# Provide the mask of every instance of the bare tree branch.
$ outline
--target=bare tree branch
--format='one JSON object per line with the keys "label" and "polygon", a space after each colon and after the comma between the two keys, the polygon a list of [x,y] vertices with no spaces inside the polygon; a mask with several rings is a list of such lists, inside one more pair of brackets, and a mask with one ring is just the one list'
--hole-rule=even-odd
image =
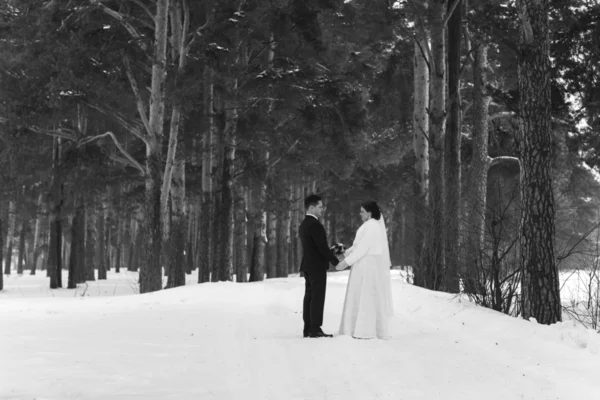
{"label": "bare tree branch", "polygon": [[128,132],[139,138],[141,140],[147,145],[149,145],[149,140],[148,136],[143,133],[139,126],[134,123],[129,122],[123,115],[118,112],[114,110],[110,109],[91,103],[87,103],[90,107],[95,109],[100,112],[110,117],[115,118],[118,123]]}
{"label": "bare tree branch", "polygon": [[448,10],[446,17],[445,17],[443,25],[446,26],[447,26],[448,22],[456,8],[460,0],[454,0],[454,1],[451,6],[450,10]]}
{"label": "bare tree branch", "polygon": [[299,142],[299,139],[297,139],[290,147],[286,152],[282,154],[269,165],[268,168],[270,170],[276,166],[283,158],[286,155],[292,152],[293,150]]}
{"label": "bare tree branch", "polygon": [[525,42],[528,44],[533,44],[533,32],[532,28],[531,23],[529,19],[527,11],[526,6],[522,1],[522,6],[517,11],[517,13],[522,22],[522,25]]}
{"label": "bare tree branch", "polygon": [[502,111],[504,112],[500,112],[490,115],[489,117],[489,121],[490,121],[501,118],[508,117],[516,116],[516,114],[514,112],[510,111]]}
{"label": "bare tree branch", "polygon": [[90,0],[90,3],[100,8],[103,12],[119,21],[121,24],[130,34],[137,42],[140,47],[145,51],[147,50],[147,46],[143,41],[144,37],[133,25],[128,22],[123,14],[116,11],[104,5],[101,1],[97,0]]}
{"label": "bare tree branch", "polygon": [[126,164],[137,168],[141,173],[143,177],[146,173],[146,171],[142,165],[135,160],[119,142],[116,137],[112,132],[108,131],[106,133],[91,137],[85,139],[80,141],[77,146],[80,147],[84,145],[107,136],[111,138],[118,149],[125,158],[126,159],[114,158],[118,161],[126,160]]}
{"label": "bare tree branch", "polygon": [[57,130],[48,130],[44,129],[34,126],[30,126],[29,129],[34,132],[50,136],[63,138],[69,140],[73,142],[77,142],[77,137],[74,133],[69,133],[67,129],[60,128]]}
{"label": "bare tree branch", "polygon": [[[186,47],[185,52],[187,53],[195,41],[197,37],[202,35],[202,32],[206,29],[212,24],[214,19],[215,7],[211,5],[211,10],[208,12],[206,20],[204,24],[196,29],[194,32],[190,34],[190,39]],[[187,7],[187,5],[184,6]],[[189,26],[189,21],[188,24]]]}
{"label": "bare tree branch", "polygon": [[142,122],[149,136],[151,133],[150,127],[145,107],[144,102],[138,87],[137,82],[133,74],[130,63],[129,58],[125,55],[123,55],[123,63],[125,67],[127,76],[129,80],[136,99],[137,108]]}
{"label": "bare tree branch", "polygon": [[585,233],[567,250],[560,253],[557,257],[558,262],[560,262],[576,252],[575,251],[575,250],[577,246],[585,240],[596,230],[600,227],[600,223],[599,225],[598,223],[594,225]]}
{"label": "bare tree branch", "polygon": [[144,24],[147,26],[152,29],[154,29],[154,24],[155,20],[154,19],[154,15],[150,10],[149,8],[144,5],[141,1],[137,0],[130,0],[133,2],[145,11],[148,16],[149,16],[151,21],[152,21],[152,24]]}

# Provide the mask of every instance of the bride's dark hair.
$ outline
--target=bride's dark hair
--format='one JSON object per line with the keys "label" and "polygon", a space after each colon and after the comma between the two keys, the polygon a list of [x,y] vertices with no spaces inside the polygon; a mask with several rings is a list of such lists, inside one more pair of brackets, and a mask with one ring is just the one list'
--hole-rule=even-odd
{"label": "bride's dark hair", "polygon": [[361,204],[361,206],[365,211],[370,212],[371,212],[371,217],[374,219],[379,220],[381,217],[381,211],[379,207],[375,201],[366,201]]}

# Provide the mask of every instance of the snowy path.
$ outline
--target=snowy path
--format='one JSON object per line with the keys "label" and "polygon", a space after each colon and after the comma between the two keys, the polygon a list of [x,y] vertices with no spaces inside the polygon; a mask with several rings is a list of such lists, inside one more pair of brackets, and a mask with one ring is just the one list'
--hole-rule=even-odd
{"label": "snowy path", "polygon": [[[302,279],[296,277],[243,285],[224,283],[197,285],[146,295],[73,298],[0,298],[0,399],[329,399],[461,399],[600,399],[600,382],[596,377],[600,364],[600,340],[596,334],[567,324],[546,327],[504,316],[441,293],[428,292],[394,280],[393,285],[396,314],[392,324],[393,339],[387,341],[361,340],[338,336],[331,339],[303,339],[301,315]],[[324,331],[335,333],[339,322],[347,273],[331,275],[328,288]]]}

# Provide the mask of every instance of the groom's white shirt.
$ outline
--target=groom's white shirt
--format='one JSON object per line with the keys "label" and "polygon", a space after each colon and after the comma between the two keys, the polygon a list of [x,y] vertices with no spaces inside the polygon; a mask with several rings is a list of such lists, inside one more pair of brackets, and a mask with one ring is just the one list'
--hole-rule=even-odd
{"label": "groom's white shirt", "polygon": [[306,213],[307,216],[311,216],[318,220],[318,217],[310,213]]}

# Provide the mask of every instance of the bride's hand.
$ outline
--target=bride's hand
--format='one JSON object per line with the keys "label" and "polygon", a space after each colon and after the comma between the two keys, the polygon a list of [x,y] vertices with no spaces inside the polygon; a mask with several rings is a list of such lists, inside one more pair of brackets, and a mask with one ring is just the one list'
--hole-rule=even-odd
{"label": "bride's hand", "polygon": [[348,266],[347,262],[344,260],[343,260],[336,266],[336,270],[340,271],[346,269]]}

